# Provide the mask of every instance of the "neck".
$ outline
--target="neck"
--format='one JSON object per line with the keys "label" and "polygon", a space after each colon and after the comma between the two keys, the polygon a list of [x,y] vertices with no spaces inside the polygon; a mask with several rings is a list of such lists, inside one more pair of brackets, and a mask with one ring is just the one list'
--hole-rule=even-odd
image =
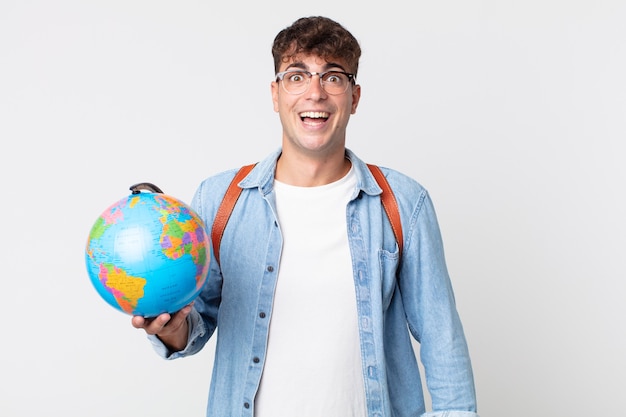
{"label": "neck", "polygon": [[307,187],[319,186],[331,183],[337,181],[347,174],[350,169],[351,165],[350,161],[345,158],[345,151],[344,153],[333,155],[323,159],[314,159],[287,155],[284,153],[278,158],[277,164],[275,178],[280,181],[287,184],[296,186]]}

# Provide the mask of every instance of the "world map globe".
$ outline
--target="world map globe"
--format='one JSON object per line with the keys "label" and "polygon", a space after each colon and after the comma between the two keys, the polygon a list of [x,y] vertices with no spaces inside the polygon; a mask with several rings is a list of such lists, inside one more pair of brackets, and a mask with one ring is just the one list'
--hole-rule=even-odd
{"label": "world map globe", "polygon": [[[133,193],[113,204],[98,217],[89,233],[85,254],[87,271],[92,283],[100,297],[115,309],[127,314],[154,317],[162,313],[174,313],[198,297],[207,276],[209,267],[209,239],[203,221],[193,209],[178,199],[164,194],[155,186],[149,183],[141,183],[130,187]],[[151,192],[140,192],[147,189]]]}

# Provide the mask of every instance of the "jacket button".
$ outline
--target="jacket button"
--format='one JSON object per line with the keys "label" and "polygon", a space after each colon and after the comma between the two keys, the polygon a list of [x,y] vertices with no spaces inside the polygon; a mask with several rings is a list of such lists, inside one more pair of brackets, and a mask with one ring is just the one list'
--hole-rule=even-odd
{"label": "jacket button", "polygon": [[273,265],[272,267],[271,265],[267,267],[267,271],[272,272],[274,271]]}
{"label": "jacket button", "polygon": [[259,315],[260,318],[264,318],[266,317],[266,313],[264,312],[260,312]]}
{"label": "jacket button", "polygon": [[244,402],[244,408],[248,409],[249,407],[250,409],[250,404],[248,402]]}
{"label": "jacket button", "polygon": [[259,363],[260,361],[259,357],[254,357],[253,360],[254,363]]}

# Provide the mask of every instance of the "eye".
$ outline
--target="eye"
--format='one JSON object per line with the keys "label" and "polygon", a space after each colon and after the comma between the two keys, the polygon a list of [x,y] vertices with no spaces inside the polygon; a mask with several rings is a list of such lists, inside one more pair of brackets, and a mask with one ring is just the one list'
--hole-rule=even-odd
{"label": "eye", "polygon": [[324,77],[324,81],[325,83],[334,84],[340,84],[344,82],[345,76],[341,73],[333,72],[329,72],[331,73],[327,73]]}
{"label": "eye", "polygon": [[305,76],[303,72],[290,72],[288,75],[287,80],[291,83],[301,83],[305,81]]}

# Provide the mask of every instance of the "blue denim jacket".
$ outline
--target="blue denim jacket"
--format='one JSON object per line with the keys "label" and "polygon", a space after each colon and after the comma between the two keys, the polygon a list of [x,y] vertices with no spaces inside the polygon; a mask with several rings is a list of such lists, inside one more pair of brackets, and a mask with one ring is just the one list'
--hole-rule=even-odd
{"label": "blue denim jacket", "polygon": [[[368,417],[412,417],[423,416],[476,417],[476,404],[472,370],[466,341],[456,307],[452,288],[445,262],[442,241],[434,209],[427,191],[412,179],[394,170],[382,168],[399,203],[404,235],[404,251],[400,263],[397,243],[378,196],[381,190],[363,161],[348,149],[345,154],[351,161],[357,176],[357,186],[346,210],[348,239],[353,260],[354,284],[356,288],[359,330]],[[156,337],[150,337],[158,353],[165,358],[172,359],[197,353],[218,328],[215,357],[207,411],[208,417],[254,416],[254,400],[262,375],[275,287],[282,247],[281,231],[276,216],[273,178],[280,149],[256,166],[240,184],[243,190],[225,230],[221,244],[221,271],[212,255],[208,280],[189,317],[190,329],[188,346],[180,352],[169,352]],[[209,231],[221,198],[237,170],[231,170],[206,179],[197,190],[192,205],[204,220]],[[426,413],[420,373],[411,342],[410,334],[420,343],[420,353],[432,402],[432,413]]]}

